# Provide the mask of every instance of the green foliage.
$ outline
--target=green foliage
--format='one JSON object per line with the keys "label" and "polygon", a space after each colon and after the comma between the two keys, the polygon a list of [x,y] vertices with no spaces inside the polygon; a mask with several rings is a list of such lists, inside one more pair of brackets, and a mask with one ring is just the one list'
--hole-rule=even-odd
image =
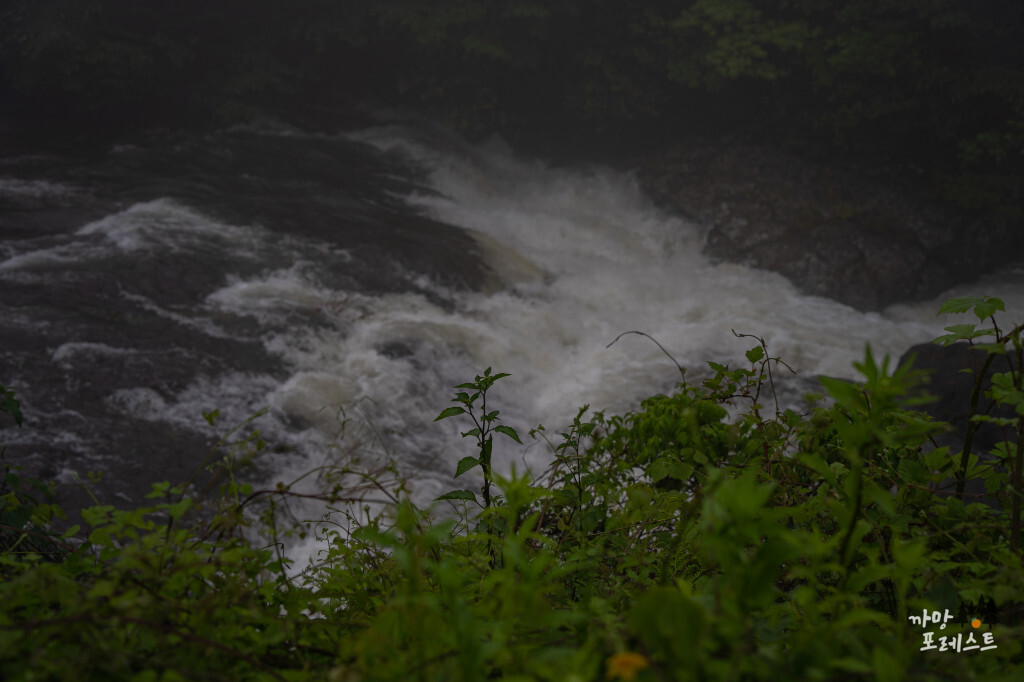
{"label": "green foliage", "polygon": [[22,426],[24,418],[21,410],[20,403],[15,397],[15,389],[13,388],[0,385],[0,412],[5,412],[11,414],[18,426]]}
{"label": "green foliage", "polygon": [[[1024,343],[1021,338],[1024,325],[1019,324],[1008,331],[1001,330],[995,317],[996,311],[1005,311],[1005,304],[1000,298],[986,297],[964,297],[947,301],[940,309],[940,313],[964,313],[971,310],[980,321],[991,320],[992,328],[976,330],[972,324],[951,325],[944,329],[950,333],[934,340],[946,344],[963,339],[986,353],[986,359],[975,378],[968,415],[970,421],[956,472],[958,497],[962,498],[966,483],[972,471],[977,471],[977,476],[985,479],[986,490],[994,493],[1002,491],[1000,498],[1003,503],[1010,502],[1010,548],[1019,552],[1022,545],[1022,498],[1024,494],[1024,366]],[[994,466],[978,467],[973,461],[972,445],[974,434],[981,423],[986,421],[998,423],[1015,436],[1012,440],[1008,437],[993,453],[997,462]],[[978,404],[980,394],[983,389],[999,406],[1011,408],[1016,418],[997,418],[979,413]],[[983,382],[996,355],[1011,355],[1011,371],[992,374],[990,385],[986,389]],[[974,345],[974,339],[992,337],[989,343]]]}
{"label": "green foliage", "polygon": [[[501,433],[521,444],[521,440],[515,430],[508,426],[492,424],[499,419],[499,410],[487,411],[487,392],[497,380],[511,375],[507,373],[491,374],[491,368],[487,368],[482,376],[476,375],[474,382],[457,385],[455,388],[468,389],[474,392],[461,391],[451,400],[464,406],[452,406],[442,411],[434,421],[465,414],[469,416],[475,427],[461,434],[462,438],[471,437],[477,440],[478,457],[464,457],[457,463],[455,479],[477,466],[481,467],[483,477],[482,498],[484,511],[491,507],[491,487],[493,478],[491,464],[493,441],[492,431]],[[436,500],[458,499],[476,501],[475,495],[469,490],[455,490],[440,496]],[[474,411],[474,403],[480,399],[479,414]]]}
{"label": "green foliage", "polygon": [[[456,516],[443,521],[399,496],[387,512],[374,516],[335,488],[315,529],[319,559],[296,573],[279,549],[281,520],[272,503],[258,518],[245,512],[256,497],[285,502],[292,486],[256,492],[230,475],[216,508],[195,515],[196,497],[167,483],[154,486],[151,505],[131,511],[100,505],[81,512],[88,528],[49,532],[56,514],[47,487],[6,469],[0,499],[0,671],[6,680],[484,680],[1015,680],[1024,665],[1024,573],[1021,544],[1021,438],[998,445],[992,465],[928,443],[942,426],[913,411],[920,374],[867,351],[856,367],[861,382],[822,379],[830,401],[800,413],[774,405],[774,375],[783,364],[759,337],[736,334],[756,341],[737,368],[715,362],[699,387],[680,382],[675,393],[648,397],[635,412],[609,416],[582,408],[557,440],[540,425],[530,433],[551,446],[551,466],[539,476],[493,470],[490,459],[494,432],[521,441],[486,403],[502,373],[487,371],[464,384],[438,419],[468,418],[477,455],[456,458],[455,477],[481,469],[483,502],[471,511],[472,491],[454,491],[438,498],[455,504]],[[1017,415],[1003,420],[1020,435],[1024,418],[1020,326],[1003,333],[995,315],[1002,303],[989,297],[952,300],[942,310],[991,321],[991,330],[953,329],[958,338],[992,337],[985,349],[1014,354],[1016,370],[994,377],[989,394]],[[987,481],[998,506],[972,504],[961,494],[939,495],[932,488],[949,476]],[[935,638],[968,635],[997,647],[984,651],[924,651],[926,630]],[[909,617],[946,609],[954,619],[942,630],[913,623]],[[232,441],[240,447],[259,448],[251,434]],[[369,475],[361,479],[382,492],[390,489]],[[254,541],[257,528],[269,542]]]}
{"label": "green foliage", "polygon": [[[180,1],[172,7],[129,0],[12,0],[0,9],[0,61],[5,85],[42,111],[61,104],[72,115],[150,114],[166,109],[179,117],[193,113],[218,122],[280,111],[282,98],[317,106],[370,96],[422,107],[454,126],[477,131],[555,123],[576,127],[634,129],[638,120],[713,125],[726,113],[739,126],[764,125],[806,138],[807,132],[853,145],[896,145],[947,161],[958,157],[966,166],[944,179],[961,199],[1011,207],[1024,153],[1024,79],[1021,72],[1024,17],[1020,4],[998,0],[917,0],[910,2],[806,0],[760,3],[749,0],[623,3],[589,0],[503,3],[480,0],[390,0],[370,3],[353,0],[302,0],[286,10],[271,0]],[[994,197],[983,198],[984,186],[969,179],[985,168],[996,169],[995,180],[1010,183]]]}

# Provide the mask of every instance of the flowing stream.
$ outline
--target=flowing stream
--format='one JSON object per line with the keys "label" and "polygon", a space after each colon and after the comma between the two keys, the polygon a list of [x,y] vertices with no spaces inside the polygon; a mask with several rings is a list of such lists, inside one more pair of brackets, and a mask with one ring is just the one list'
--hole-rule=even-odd
{"label": "flowing stream", "polygon": [[865,314],[828,300],[802,295],[779,274],[711,262],[700,253],[704,229],[655,209],[629,174],[598,167],[556,167],[518,156],[498,139],[472,147],[449,133],[422,125],[396,124],[336,135],[309,134],[281,126],[238,128],[207,135],[157,133],[96,152],[12,153],[0,158],[0,383],[18,388],[27,424],[0,430],[8,461],[67,484],[90,471],[106,472],[95,488],[104,499],[138,503],[154,480],[186,480],[217,438],[201,412],[220,409],[220,433],[267,405],[270,411],[255,422],[272,448],[260,459],[259,478],[287,480],[344,452],[361,452],[368,466],[393,457],[421,503],[449,489],[456,460],[473,452],[456,419],[432,422],[454,393],[452,388],[488,368],[512,374],[495,386],[490,404],[524,437],[525,447],[499,438],[495,462],[542,470],[550,459],[546,446],[524,436],[537,423],[559,433],[583,404],[613,413],[635,408],[642,397],[672,390],[680,373],[652,341],[623,331],[651,334],[696,380],[708,360],[740,365],[752,342],[730,332],[759,334],[804,380],[790,383],[793,399],[821,374],[852,378],[865,344],[894,356],[961,320],[936,318],[939,303],[952,295],[993,294],[1007,300],[1008,320],[1024,313],[1024,267],[1015,267],[927,302]]}

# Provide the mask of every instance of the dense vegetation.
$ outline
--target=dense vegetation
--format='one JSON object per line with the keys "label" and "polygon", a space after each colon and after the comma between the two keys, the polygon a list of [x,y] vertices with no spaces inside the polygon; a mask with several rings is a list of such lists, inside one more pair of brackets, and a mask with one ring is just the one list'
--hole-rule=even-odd
{"label": "dense vegetation", "polygon": [[[1024,665],[1024,574],[1021,515],[1024,417],[1024,327],[1002,328],[997,319],[1002,302],[988,297],[951,300],[942,311],[974,314],[981,324],[953,324],[940,342],[969,341],[991,354],[1007,354],[1012,370],[994,376],[986,395],[1015,415],[1004,419],[982,410],[980,367],[972,423],[995,422],[1008,437],[987,456],[929,446],[929,437],[944,427],[911,410],[919,402],[919,376],[908,366],[891,369],[868,351],[857,365],[862,383],[822,380],[830,399],[801,414],[774,403],[774,376],[786,366],[755,336],[741,368],[712,364],[710,379],[644,400],[638,411],[616,417],[582,410],[552,445],[552,465],[539,476],[491,469],[492,448],[521,438],[494,410],[504,375],[486,371],[458,389],[438,418],[464,420],[471,446],[455,466],[457,478],[480,472],[480,490],[456,490],[440,497],[455,511],[444,520],[409,503],[402,483],[367,474],[351,489],[339,485],[353,469],[324,472],[335,483],[324,518],[294,528],[314,531],[324,551],[310,567],[294,567],[279,550],[285,532],[279,507],[299,493],[287,485],[259,491],[229,475],[219,505],[197,516],[191,491],[157,484],[152,507],[127,511],[100,505],[81,512],[88,527],[51,531],[59,514],[46,487],[6,468],[0,493],[0,674],[6,680],[577,680],[1018,680]],[[984,480],[988,505],[961,492],[938,496],[932,488],[942,480]],[[392,501],[385,515],[368,514],[354,488],[367,486]],[[241,431],[235,448],[260,450],[264,445],[257,433]],[[2,387],[2,410],[22,419],[14,391]]]}
{"label": "dense vegetation", "polygon": [[774,128],[785,120],[843,137],[941,144],[975,157],[1003,158],[1020,153],[1024,138],[1024,7],[1000,0],[919,0],[904,3],[789,0],[765,6],[748,0],[625,3],[570,0],[537,3],[449,0],[426,4],[412,0],[389,0],[374,3],[306,0],[296,3],[182,0],[173,6],[120,0],[16,0],[0,11],[0,44],[6,85],[30,106],[44,104],[81,116],[91,111],[121,119],[168,110],[181,116],[182,108],[231,120],[287,97],[330,102],[325,96],[379,95],[388,101],[425,102],[458,121],[492,128],[512,120],[548,125],[585,120],[598,127],[663,117],[696,122],[708,117]]}

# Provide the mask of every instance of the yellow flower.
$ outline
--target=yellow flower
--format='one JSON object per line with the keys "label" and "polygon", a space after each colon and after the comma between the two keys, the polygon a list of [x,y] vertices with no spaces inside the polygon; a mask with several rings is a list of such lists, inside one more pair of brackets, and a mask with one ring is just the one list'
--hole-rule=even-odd
{"label": "yellow flower", "polygon": [[613,679],[618,678],[626,682],[631,682],[636,679],[638,672],[648,667],[650,662],[643,655],[633,652],[626,651],[618,653],[608,658],[606,662],[607,666],[607,679]]}

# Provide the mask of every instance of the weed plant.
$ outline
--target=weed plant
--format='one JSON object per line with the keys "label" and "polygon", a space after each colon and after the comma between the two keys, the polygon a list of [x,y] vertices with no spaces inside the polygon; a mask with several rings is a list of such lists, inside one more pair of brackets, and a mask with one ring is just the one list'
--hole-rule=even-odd
{"label": "weed plant", "polygon": [[[989,354],[1009,354],[1012,370],[985,383],[978,367],[972,422],[995,421],[1008,435],[983,463],[967,441],[961,450],[934,447],[930,437],[945,428],[917,411],[921,374],[865,352],[858,383],[822,378],[827,397],[801,413],[777,406],[773,374],[782,364],[758,337],[740,367],[711,363],[712,376],[697,386],[681,382],[671,395],[654,395],[626,415],[608,415],[582,407],[566,430],[553,437],[540,425],[530,433],[551,445],[551,466],[538,476],[492,469],[493,434],[521,440],[492,407],[503,373],[484,372],[459,390],[438,419],[461,419],[476,448],[454,459],[456,477],[480,467],[481,492],[457,489],[438,498],[456,511],[444,520],[410,503],[403,487],[368,474],[360,480],[391,501],[388,514],[369,514],[360,497],[338,486],[322,495],[330,511],[314,528],[322,550],[317,561],[297,572],[280,550],[279,506],[297,494],[290,485],[259,491],[227,475],[216,504],[200,516],[192,489],[156,484],[149,506],[128,511],[100,505],[81,511],[87,527],[53,532],[52,489],[5,466],[0,491],[0,679],[11,680],[193,681],[198,680],[460,681],[735,680],[1019,680],[1024,669],[1021,500],[1024,417],[1021,326],[1004,331],[995,320],[1003,302],[988,297],[950,300],[941,311],[974,314],[983,325],[953,324],[939,342],[967,341]],[[1011,419],[978,413],[981,393],[1016,411]],[[975,503],[961,485],[982,478],[995,506]],[[4,388],[2,410],[22,421],[12,390]],[[934,489],[946,477],[962,483],[953,495],[939,495]],[[250,434],[233,442],[259,450],[263,440]],[[257,500],[269,501],[261,514],[246,513]]]}

